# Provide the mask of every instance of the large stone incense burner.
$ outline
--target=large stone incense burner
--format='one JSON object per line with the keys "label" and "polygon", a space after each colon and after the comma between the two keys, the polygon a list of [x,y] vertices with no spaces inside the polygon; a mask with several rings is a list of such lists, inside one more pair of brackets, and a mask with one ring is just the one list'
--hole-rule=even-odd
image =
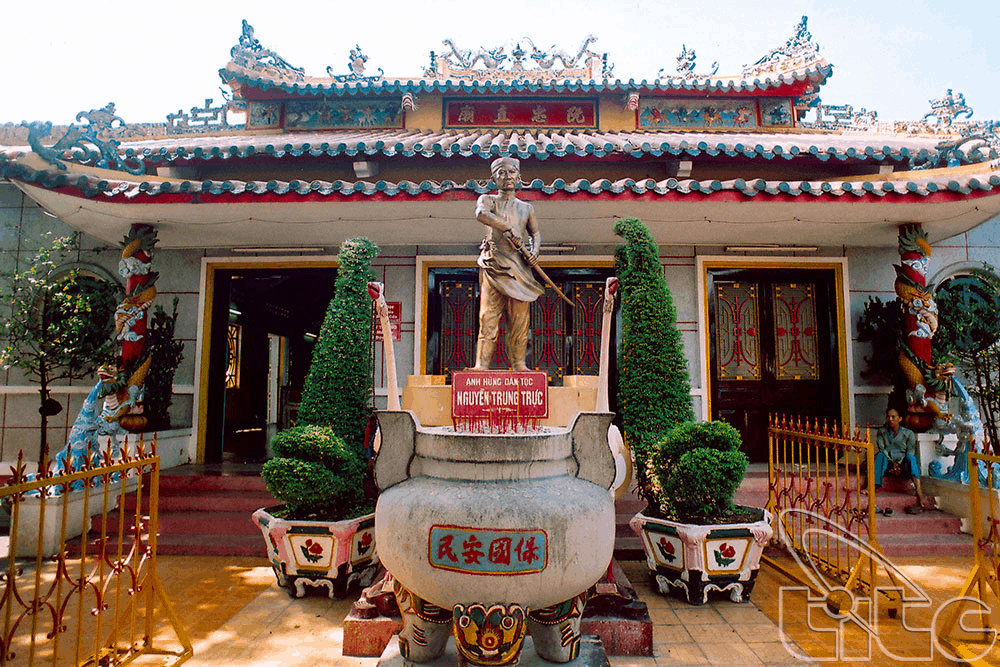
{"label": "large stone incense burner", "polygon": [[380,412],[383,445],[376,463],[376,480],[381,491],[376,512],[376,540],[381,560],[395,580],[395,591],[405,624],[399,636],[400,654],[409,661],[426,662],[441,656],[451,635],[463,663],[478,665],[516,664],[528,626],[537,655],[552,662],[567,662],[577,658],[581,642],[580,623],[587,590],[605,574],[612,556],[615,524],[613,498],[608,491],[615,479],[615,465],[607,438],[612,413],[577,413],[567,427],[545,427],[529,432],[494,434],[460,432],[451,427],[422,427],[413,411]]}

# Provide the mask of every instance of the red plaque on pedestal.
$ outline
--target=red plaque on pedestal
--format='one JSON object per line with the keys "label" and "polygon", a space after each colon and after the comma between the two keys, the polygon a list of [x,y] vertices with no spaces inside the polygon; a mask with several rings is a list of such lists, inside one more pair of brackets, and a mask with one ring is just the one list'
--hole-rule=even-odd
{"label": "red plaque on pedestal", "polygon": [[544,371],[523,371],[495,370],[481,371],[455,371],[452,375],[452,418],[456,429],[480,432],[513,432],[531,427],[537,427],[539,420],[548,417],[548,374]]}

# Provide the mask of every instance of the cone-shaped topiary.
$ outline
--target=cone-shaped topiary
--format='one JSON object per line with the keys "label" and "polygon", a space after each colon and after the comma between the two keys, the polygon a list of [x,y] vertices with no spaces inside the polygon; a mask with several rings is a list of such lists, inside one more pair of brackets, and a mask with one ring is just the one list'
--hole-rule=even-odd
{"label": "cone-shaped topiary", "polygon": [[655,243],[649,231],[639,219],[627,218],[617,221],[614,232],[625,239],[625,244],[616,249],[616,271],[622,290],[622,338],[619,368],[619,402],[624,429],[633,454],[640,493],[651,505],[654,501],[645,492],[649,485],[646,463],[652,446],[676,424],[694,420],[690,390],[690,382],[680,333],[676,326],[676,313],[671,294],[666,284]]}
{"label": "cone-shaped topiary", "polygon": [[367,493],[374,490],[364,447],[364,431],[371,409],[373,389],[369,363],[371,336],[371,301],[366,284],[374,278],[370,266],[379,249],[369,239],[357,238],[346,241],[341,248],[335,290],[315,345],[309,372],[306,378],[296,426],[276,434],[270,443],[276,457],[264,464],[262,475],[269,491],[286,505],[285,518],[302,519],[341,520],[373,511],[374,499]]}
{"label": "cone-shaped topiary", "polygon": [[372,332],[372,307],[366,284],[375,279],[370,267],[378,252],[377,246],[365,237],[347,240],[341,247],[334,296],[330,304],[314,349],[310,369],[304,385],[303,394],[298,414],[298,424],[328,425],[348,444],[361,450],[363,443],[364,431],[371,409],[373,391],[369,356]]}

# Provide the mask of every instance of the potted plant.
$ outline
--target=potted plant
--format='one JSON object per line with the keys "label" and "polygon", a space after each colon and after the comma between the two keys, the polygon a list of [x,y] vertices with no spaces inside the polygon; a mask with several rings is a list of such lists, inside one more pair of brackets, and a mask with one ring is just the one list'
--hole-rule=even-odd
{"label": "potted plant", "polygon": [[[729,590],[733,600],[748,600],[759,563],[760,552],[771,533],[769,516],[761,509],[748,514],[733,508],[731,498],[742,481],[747,465],[737,430],[718,422],[695,423],[690,392],[690,382],[680,333],[676,326],[676,311],[661,266],[655,241],[643,223],[634,217],[617,221],[614,232],[626,241],[616,251],[616,270],[622,292],[622,335],[619,388],[621,418],[632,455],[638,493],[649,505],[630,524],[642,540],[648,563],[664,593],[675,587],[686,589],[689,602],[702,604],[711,590]],[[762,525],[751,528],[745,519],[762,519]]]}
{"label": "potted plant", "polygon": [[375,489],[365,439],[365,428],[370,415],[373,390],[369,364],[372,318],[367,283],[374,279],[370,266],[379,249],[367,239],[350,239],[341,246],[335,291],[316,342],[313,357],[303,390],[303,397],[296,426],[277,433],[270,442],[274,457],[263,465],[262,475],[269,492],[284,503],[282,507],[258,509],[252,517],[264,535],[268,554],[279,584],[298,597],[305,595],[305,586],[325,587],[330,598],[344,593],[355,580],[366,586],[373,579],[378,562],[374,540]]}
{"label": "potted plant", "polygon": [[672,587],[685,590],[688,603],[703,604],[711,591],[728,591],[733,602],[748,601],[756,578],[763,548],[772,535],[771,516],[766,510],[733,505],[732,499],[744,476],[748,461],[742,450],[739,432],[724,421],[680,423],[646,451],[646,457],[637,457],[636,465],[644,470],[646,483],[638,491],[649,506],[633,518],[629,525],[641,538],[648,565],[655,575],[661,591],[666,594]]}

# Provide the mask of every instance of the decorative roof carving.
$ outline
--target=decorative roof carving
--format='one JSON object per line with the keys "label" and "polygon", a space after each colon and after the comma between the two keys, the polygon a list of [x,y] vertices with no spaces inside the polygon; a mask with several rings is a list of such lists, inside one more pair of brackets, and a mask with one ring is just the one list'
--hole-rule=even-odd
{"label": "decorative roof carving", "polygon": [[[719,64],[716,60],[712,65],[713,69],[711,73],[704,75],[699,75],[694,72],[696,56],[694,48],[688,51],[682,43],[682,51],[677,57],[676,71],[684,80],[690,80],[699,77],[703,78],[713,76],[718,72]],[[662,79],[665,68],[659,70],[657,77]]]}
{"label": "decorative roof carving", "polygon": [[[614,67],[607,64],[607,54],[599,54],[588,48],[597,38],[589,34],[574,55],[551,47],[544,51],[535,46],[532,40],[526,37],[521,40],[531,49],[526,51],[519,40],[509,54],[505,52],[509,44],[490,49],[481,47],[474,52],[470,49],[461,49],[449,38],[442,42],[449,50],[441,54],[431,53],[431,63],[424,73],[425,78],[441,81],[451,79],[477,81],[486,79],[507,82],[528,80],[542,83],[565,80],[598,80],[608,78]],[[554,67],[558,61],[561,67]]]}
{"label": "decorative roof carving", "polygon": [[84,119],[87,124],[80,126],[71,123],[64,135],[49,148],[40,143],[42,138],[51,134],[52,122],[35,122],[26,124],[29,130],[28,141],[33,151],[48,163],[65,171],[66,165],[60,159],[71,159],[82,164],[92,163],[96,168],[115,169],[137,175],[144,175],[145,167],[142,157],[130,154],[126,157],[121,156],[117,150],[121,142],[109,136],[124,125],[124,121],[116,115],[114,103],[110,103],[103,108],[79,112],[76,117],[77,123]]}
{"label": "decorative roof carving", "polygon": [[238,44],[232,47],[231,54],[233,62],[242,67],[266,73],[278,78],[296,81],[302,81],[304,77],[304,69],[292,66],[275,52],[261,45],[254,35],[254,28],[244,19],[242,23],[242,32]]}
{"label": "decorative roof carving", "polygon": [[960,93],[956,96],[954,96],[950,87],[944,97],[930,100],[931,110],[923,116],[922,120],[927,123],[931,118],[935,118],[937,122],[945,126],[951,126],[953,121],[960,116],[964,115],[965,119],[971,118],[973,114],[972,108],[966,105],[964,95]]}
{"label": "decorative roof carving", "polygon": [[812,41],[811,33],[807,29],[807,16],[802,16],[801,21],[797,24],[795,34],[782,46],[774,49],[750,66],[744,66],[742,76],[747,79],[784,72],[800,68],[819,59],[819,45]]}
{"label": "decorative roof carving", "polygon": [[329,65],[326,69],[328,74],[335,82],[340,83],[356,82],[363,83],[373,83],[379,81],[385,73],[380,67],[377,75],[367,76],[364,75],[365,68],[368,57],[363,54],[360,46],[356,45],[350,52],[349,63],[350,74],[346,75],[335,75]]}
{"label": "decorative roof carving", "polygon": [[167,114],[167,133],[172,134],[178,134],[192,132],[201,132],[215,130],[222,130],[229,127],[227,113],[233,104],[229,101],[219,106],[212,107],[213,98],[206,98],[204,107],[192,107],[189,114],[179,109],[176,114]]}

